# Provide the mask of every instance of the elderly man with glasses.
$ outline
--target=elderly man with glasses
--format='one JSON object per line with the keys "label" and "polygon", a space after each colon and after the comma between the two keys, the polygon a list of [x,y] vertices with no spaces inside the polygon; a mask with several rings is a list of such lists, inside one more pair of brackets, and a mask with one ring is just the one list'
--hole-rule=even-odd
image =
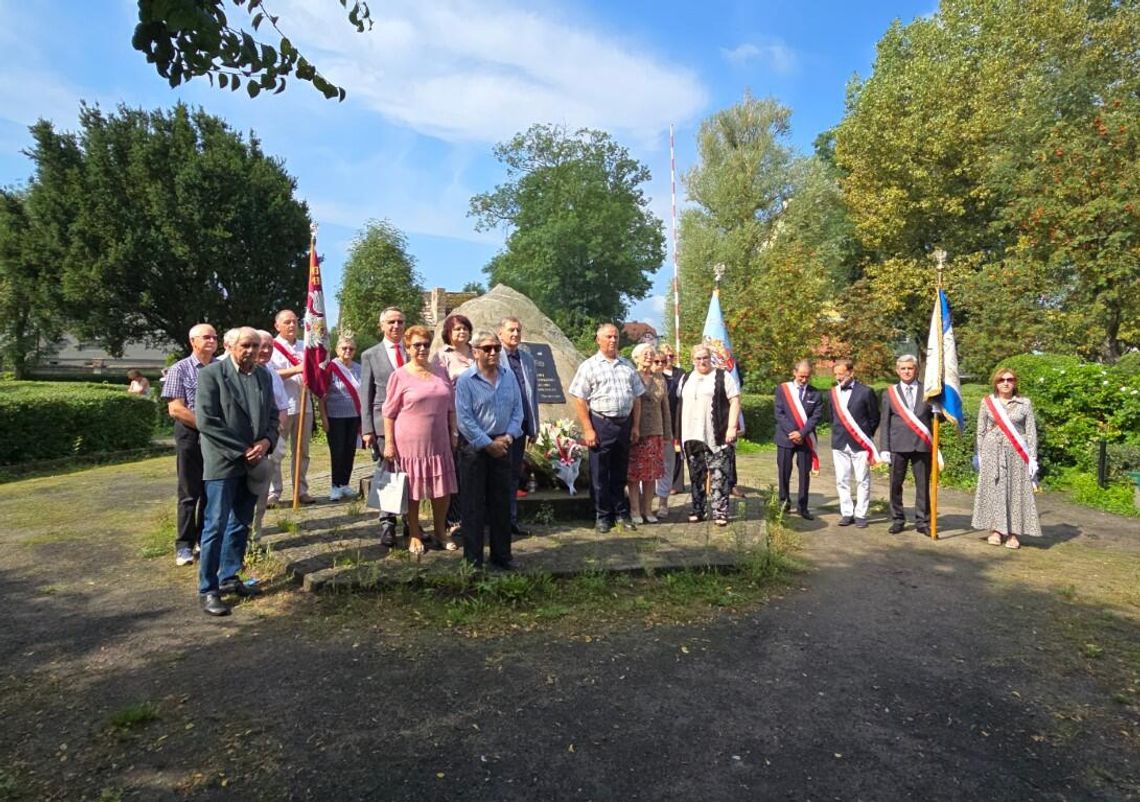
{"label": "elderly man with glasses", "polygon": [[514,442],[523,437],[523,398],[513,371],[500,365],[502,346],[497,334],[481,330],[473,337],[475,365],[459,377],[456,384],[456,414],[460,437],[458,445],[463,527],[464,560],[476,568],[483,566],[484,525],[489,522],[490,562],[493,567],[509,571],[515,567],[511,555],[510,504],[515,485],[512,481],[510,449]]}
{"label": "elderly man with glasses", "polygon": [[166,400],[168,413],[174,420],[177,483],[176,566],[192,565],[194,559],[194,550],[199,544],[204,518],[206,500],[203,481],[203,460],[195,415],[195,409],[199,370],[214,361],[218,343],[217,334],[213,326],[200,322],[189,330],[190,355],[174,364],[169,370],[162,389],[162,398]]}

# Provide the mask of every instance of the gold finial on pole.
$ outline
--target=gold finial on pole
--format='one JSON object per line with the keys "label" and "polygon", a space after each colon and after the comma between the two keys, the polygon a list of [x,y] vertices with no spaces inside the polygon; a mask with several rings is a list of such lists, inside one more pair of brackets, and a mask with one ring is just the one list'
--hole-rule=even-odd
{"label": "gold finial on pole", "polygon": [[945,262],[947,257],[947,253],[943,248],[938,248],[932,254],[937,264],[937,286],[940,290],[943,286],[943,272],[945,268]]}

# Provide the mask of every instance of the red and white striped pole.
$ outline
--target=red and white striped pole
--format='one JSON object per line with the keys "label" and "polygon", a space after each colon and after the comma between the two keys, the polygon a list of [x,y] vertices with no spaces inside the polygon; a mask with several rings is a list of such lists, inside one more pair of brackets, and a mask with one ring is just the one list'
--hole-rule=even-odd
{"label": "red and white striped pole", "polygon": [[674,135],[674,125],[670,124],[671,192],[672,224],[673,252],[673,286],[675,347],[676,359],[679,360],[681,356],[680,315],[678,252],[677,219],[676,208],[676,177]]}

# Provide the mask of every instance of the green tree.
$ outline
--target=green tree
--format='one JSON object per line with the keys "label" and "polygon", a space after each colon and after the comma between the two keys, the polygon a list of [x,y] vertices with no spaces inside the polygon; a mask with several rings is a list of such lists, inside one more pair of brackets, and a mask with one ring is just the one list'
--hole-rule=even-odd
{"label": "green tree", "polygon": [[791,110],[770,99],[758,99],[746,94],[741,102],[716,113],[702,123],[698,135],[699,163],[684,176],[689,196],[696,203],[681,216],[679,259],[682,299],[681,333],[683,346],[699,341],[714,281],[713,266],[723,263],[727,268],[721,286],[721,307],[747,387],[767,390],[775,377],[786,375],[795,359],[809,355],[819,343],[834,309],[827,300],[844,283],[853,242],[832,169],[821,160],[799,157],[787,143]]}
{"label": "green tree", "polygon": [[359,349],[377,341],[379,313],[385,308],[395,306],[402,310],[409,325],[422,319],[423,295],[422,280],[415,268],[415,260],[407,251],[406,236],[388,221],[370,220],[355,237],[350,247],[343,274],[341,288],[337,294],[340,319],[337,330],[354,332]]}
{"label": "green tree", "polygon": [[[173,87],[197,77],[205,76],[220,88],[235,91],[243,86],[251,99],[264,90],[279,93],[285,90],[288,75],[309,83],[327,98],[345,99],[345,90],[330,83],[294,46],[278,25],[280,19],[268,11],[263,0],[138,0],[138,21],[131,42]],[[367,3],[338,0],[348,12],[348,21],[359,33],[373,27]],[[226,13],[229,6],[244,10],[249,19],[249,29],[233,26]],[[275,31],[276,46],[255,40],[254,36],[265,23]]]}
{"label": "green tree", "polygon": [[300,303],[304,298],[310,221],[306,206],[293,197],[295,183],[278,161],[264,154],[255,135],[246,142],[220,119],[178,104],[171,112],[148,112],[120,106],[116,114],[106,115],[97,107],[81,106],[79,134],[58,132],[42,119],[31,128],[35,145],[29,152],[37,170],[27,190],[28,221],[37,252],[28,257],[31,263],[51,265],[59,288],[60,310],[74,333],[119,354],[128,338],[186,347],[186,334],[194,323],[206,321],[221,327],[240,324],[267,325],[279,308]]}
{"label": "green tree", "polygon": [[650,278],[664,260],[664,239],[661,223],[651,212],[641,187],[650,177],[650,171],[604,132],[583,129],[570,133],[558,126],[536,125],[495,148],[495,157],[506,165],[509,181],[471,199],[470,212],[479,231],[502,226],[510,231],[505,250],[496,255],[485,268],[491,287],[502,282],[527,295],[573,339],[592,332],[599,321],[621,321],[631,301],[646,297],[651,287]]}
{"label": "green tree", "polygon": [[835,161],[864,256],[858,288],[867,336],[925,339],[933,280],[932,250],[942,246],[952,255],[947,277],[966,369],[979,373],[1005,355],[1037,349],[1073,350],[1111,360],[1135,341],[1138,297],[1136,190],[1136,119],[1140,14],[1137,4],[1084,0],[1064,4],[1054,0],[943,0],[936,15],[891,27],[880,42],[872,76],[851,86],[847,114],[835,131]]}
{"label": "green tree", "polygon": [[38,258],[22,192],[0,191],[0,315],[4,323],[0,326],[0,354],[4,369],[12,371],[17,379],[25,378],[29,365],[35,362],[41,349],[58,340],[62,333],[62,322],[59,316],[60,304],[57,295],[58,285],[47,264]]}

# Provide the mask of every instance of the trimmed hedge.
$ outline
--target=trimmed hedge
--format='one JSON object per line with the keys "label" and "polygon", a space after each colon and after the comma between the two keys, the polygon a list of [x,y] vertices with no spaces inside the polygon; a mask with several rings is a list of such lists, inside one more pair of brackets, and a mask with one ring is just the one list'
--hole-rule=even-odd
{"label": "trimmed hedge", "polygon": [[125,387],[111,385],[20,381],[0,381],[0,465],[13,465],[37,460],[56,459],[73,455],[101,453],[142,448],[149,445],[155,421],[155,402],[126,393]]}
{"label": "trimmed hedge", "polygon": [[749,393],[741,393],[741,410],[744,417],[745,427],[744,437],[753,442],[758,443],[773,441],[775,428],[774,409],[774,396]]}

